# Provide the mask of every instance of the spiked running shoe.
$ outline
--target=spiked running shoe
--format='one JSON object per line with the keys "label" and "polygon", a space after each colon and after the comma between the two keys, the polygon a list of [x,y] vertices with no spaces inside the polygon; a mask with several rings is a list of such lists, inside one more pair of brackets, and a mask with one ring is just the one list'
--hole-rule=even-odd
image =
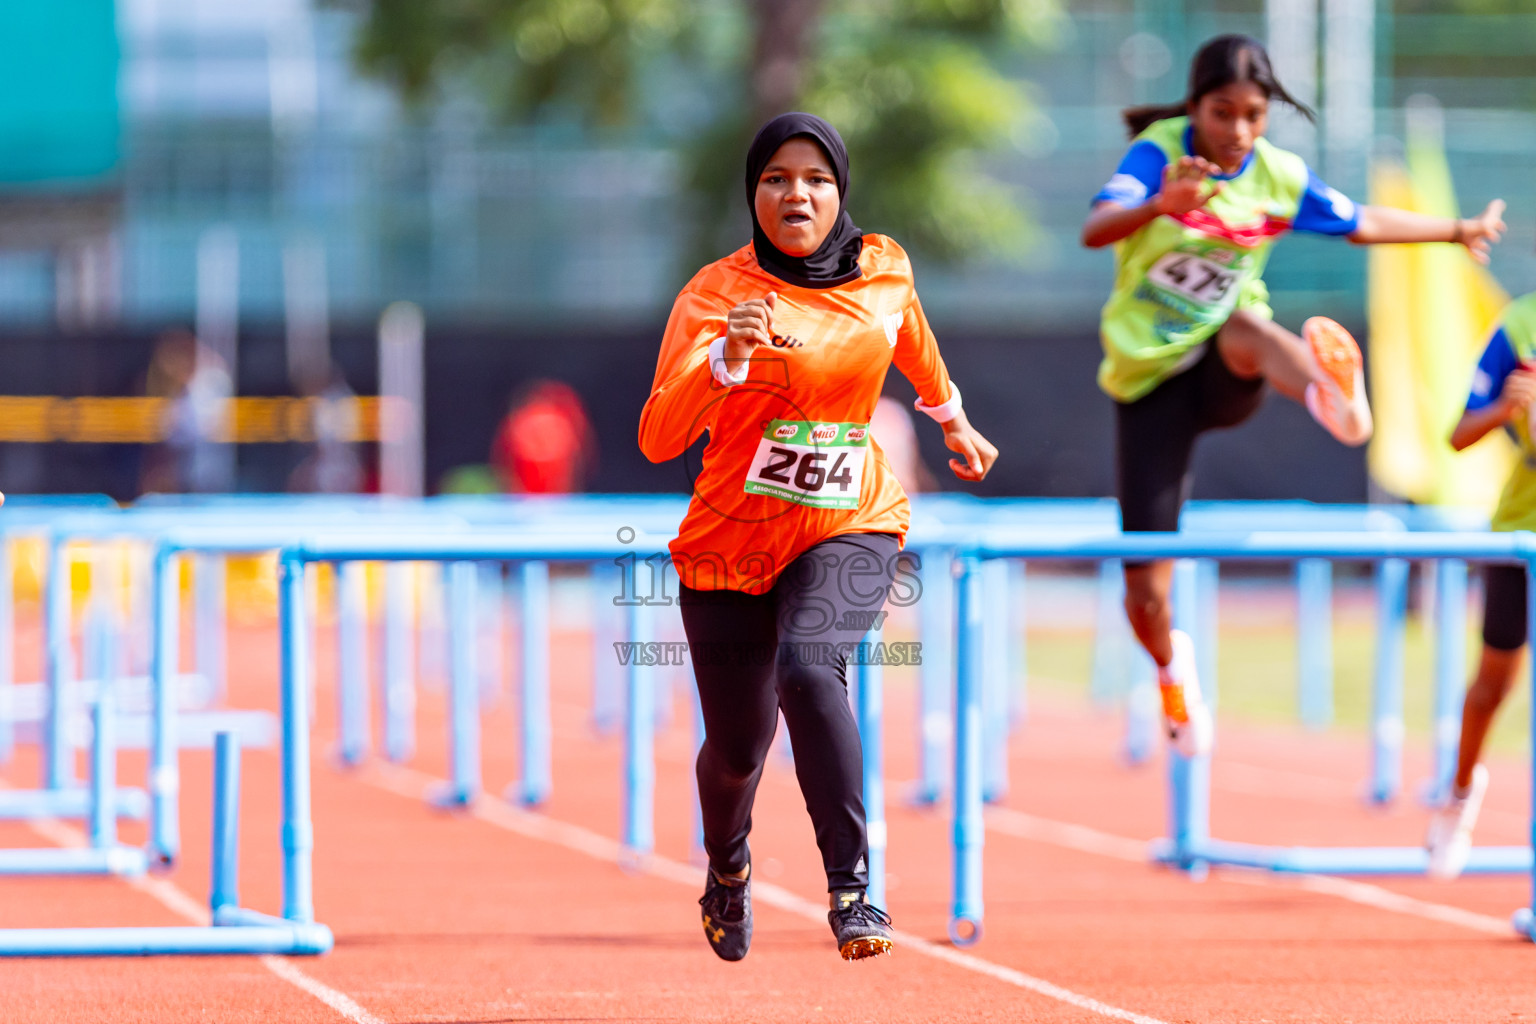
{"label": "spiked running shoe", "polygon": [[746,956],[750,946],[753,926],[750,887],[750,878],[740,879],[718,875],[712,868],[707,868],[706,892],[699,900],[704,931],[712,949],[722,960],[739,961]]}
{"label": "spiked running shoe", "polygon": [[847,890],[831,893],[832,906],[828,918],[841,955],[846,960],[855,960],[889,953],[893,946],[890,916],[870,903],[862,890]]}
{"label": "spiked running shoe", "polygon": [[1489,774],[1485,766],[1479,764],[1474,768],[1468,793],[1458,797],[1454,795],[1432,816],[1425,844],[1429,854],[1428,876],[1447,881],[1457,878],[1466,867],[1472,848],[1472,835],[1489,782]]}
{"label": "spiked running shoe", "polygon": [[1170,664],[1158,671],[1159,688],[1168,735],[1176,750],[1186,758],[1209,753],[1212,746],[1214,727],[1210,709],[1203,699],[1198,680],[1194,644],[1188,634],[1181,630],[1172,630],[1173,659]]}
{"label": "spiked running shoe", "polygon": [[1373,422],[1365,388],[1360,350],[1351,335],[1334,320],[1316,315],[1303,323],[1302,336],[1308,343],[1318,367],[1322,372],[1321,380],[1308,385],[1305,394],[1305,405],[1313,417],[1341,442],[1349,446],[1359,446],[1369,440],[1373,432]]}

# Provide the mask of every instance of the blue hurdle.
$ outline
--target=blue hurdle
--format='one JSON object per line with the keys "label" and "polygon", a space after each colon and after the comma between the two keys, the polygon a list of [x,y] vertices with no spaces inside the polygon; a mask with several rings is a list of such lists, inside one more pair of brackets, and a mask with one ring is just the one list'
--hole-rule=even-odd
{"label": "blue hurdle", "polygon": [[[278,917],[238,907],[237,879],[239,746],[236,735],[222,732],[215,740],[214,824],[210,914],[212,926],[89,927],[63,928],[0,929],[0,956],[75,956],[183,954],[255,954],[314,955],[330,951],[335,941],[329,928],[313,919],[310,876],[311,830],[308,812],[308,745],[306,708],[299,689],[303,686],[302,668],[285,660],[283,690],[284,718],[284,915]],[[104,812],[93,825],[93,830],[115,831],[115,817]],[[97,703],[97,727],[111,730],[111,711]]]}
{"label": "blue hurdle", "polygon": [[[952,612],[939,607],[951,589],[943,578],[953,554],[944,538],[991,525],[1003,528],[1027,526],[1057,534],[1118,536],[1118,508],[1113,500],[999,499],[928,495],[914,497],[914,524],[907,548],[925,557],[924,585],[925,605],[920,614],[925,649],[947,656],[952,643]],[[1487,520],[1463,510],[1334,506],[1297,502],[1189,502],[1183,520],[1187,532],[1250,530],[1444,531],[1481,529]],[[1118,560],[1102,561],[1091,691],[1097,703],[1124,698],[1127,720],[1121,756],[1135,765],[1150,757],[1159,740],[1152,664],[1131,638],[1120,606],[1123,589]],[[1391,569],[1378,573],[1378,642],[1373,710],[1373,761],[1366,796],[1379,803],[1393,800],[1401,789],[1401,731],[1402,638],[1406,617],[1406,588]],[[1310,727],[1324,727],[1333,717],[1332,568],[1326,560],[1299,560],[1296,567],[1297,594],[1298,702],[1301,720]],[[945,674],[930,668],[920,678],[919,779],[913,799],[920,804],[933,804],[946,789],[951,691]],[[1454,591],[1454,569],[1435,620],[1438,655],[1435,682],[1438,732],[1448,736],[1458,727],[1463,670],[1455,657],[1465,626],[1464,590]],[[1203,685],[1211,694],[1217,690],[1216,628],[1218,573],[1217,560],[1199,559],[1195,572],[1199,597],[1190,613]],[[987,732],[987,794],[990,800],[1005,789],[1007,731]],[[1454,739],[1437,744],[1435,773],[1425,791],[1426,799],[1436,799],[1454,765]],[[1013,653],[999,666],[995,648],[986,662],[990,667],[989,705],[999,699],[999,680],[1010,677]],[[1000,602],[989,596],[988,609]]]}
{"label": "blue hurdle", "polygon": [[[980,560],[994,558],[1071,559],[1138,558],[1295,560],[1313,558],[1368,560],[1401,567],[1408,558],[1536,562],[1536,539],[1529,534],[1332,533],[1148,534],[1102,538],[1061,539],[1017,529],[1008,533],[993,528],[962,548],[959,573],[961,639],[957,681],[956,796],[954,803],[954,881],[951,934],[962,942],[979,931],[982,919],[981,884],[982,815],[981,782],[975,764],[983,686],[982,671],[973,652],[979,641],[980,615],[970,607],[978,599]],[[1210,837],[1207,758],[1188,761],[1170,752],[1170,837],[1152,846],[1151,858],[1198,874],[1214,864],[1256,867],[1273,871],[1342,874],[1415,874],[1427,870],[1427,853],[1419,848],[1338,848],[1268,847],[1220,840]],[[1476,848],[1467,869],[1471,873],[1530,873],[1536,902],[1536,867],[1530,846]],[[1193,568],[1185,562],[1175,589],[1176,614],[1188,615]],[[1517,930],[1536,941],[1535,919],[1528,908],[1513,919]],[[1536,625],[1536,601],[1532,601],[1532,619]],[[1398,567],[1381,571],[1396,576]]]}
{"label": "blue hurdle", "polygon": [[[539,602],[537,609],[524,608],[523,776],[509,791],[509,797],[525,802],[531,794],[543,799],[549,791],[548,648],[546,601],[549,562],[612,562],[637,550],[665,551],[666,537],[638,534],[623,544],[610,532],[578,533],[525,528],[458,535],[435,532],[429,537],[414,537],[401,532],[376,536],[317,536],[285,547],[280,557],[293,564],[379,562],[440,562],[449,564],[449,679],[450,778],[429,797],[443,806],[465,806],[482,796],[478,682],[475,661],[477,562],[523,563],[525,599]],[[626,677],[624,813],[621,827],[625,848],[640,856],[654,847],[653,813],[654,765],[653,749],[654,685],[649,667],[631,658]],[[651,613],[645,601],[622,601],[627,613],[630,640],[642,642],[651,636]]]}

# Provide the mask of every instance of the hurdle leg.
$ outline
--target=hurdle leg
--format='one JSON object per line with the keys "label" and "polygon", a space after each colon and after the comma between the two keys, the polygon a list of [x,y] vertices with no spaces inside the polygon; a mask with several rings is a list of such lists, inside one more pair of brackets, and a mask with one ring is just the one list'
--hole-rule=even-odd
{"label": "hurdle leg", "polygon": [[296,558],[284,557],[279,566],[280,596],[280,636],[282,651],[282,761],[283,917],[292,923],[314,923],[312,863],[313,829],[311,820],[309,722],[310,659],[303,563]]}
{"label": "hurdle leg", "polygon": [[529,561],[520,565],[521,655],[519,689],[520,699],[522,778],[506,795],[510,799],[527,806],[538,806],[548,800],[552,787],[550,677],[549,566],[547,562]]}
{"label": "hurdle leg", "polygon": [[414,605],[415,601],[414,565],[403,562],[389,562],[385,570],[385,617],[383,637],[382,694],[384,726],[384,751],[387,758],[396,764],[408,762],[414,753],[415,725]]}
{"label": "hurdle leg", "polygon": [[1219,686],[1218,672],[1219,658],[1219,591],[1220,569],[1217,559],[1195,559],[1195,576],[1197,611],[1195,622],[1197,658],[1197,669],[1204,698],[1213,710],[1218,702]]}
{"label": "hurdle leg", "polygon": [[14,697],[14,653],[15,649],[14,586],[11,553],[11,542],[8,534],[0,532],[0,765],[8,764],[14,754],[14,719],[16,711]]}
{"label": "hurdle leg", "polygon": [[1094,702],[1102,704],[1122,697],[1125,707],[1125,725],[1121,754],[1123,761],[1133,767],[1147,763],[1154,755],[1161,737],[1160,700],[1157,692],[1155,663],[1136,640],[1128,622],[1124,606],[1125,588],[1123,560],[1115,559],[1101,563],[1098,615],[1091,688],[1099,690]]}
{"label": "hurdle leg", "polygon": [[622,718],[623,691],[615,645],[622,640],[622,618],[616,601],[622,598],[620,569],[610,561],[600,561],[591,565],[593,667],[592,726],[599,735],[609,735],[619,728]]}
{"label": "hurdle leg", "polygon": [[216,918],[222,908],[239,906],[238,885],[238,820],[240,776],[240,746],[238,733],[220,732],[215,735],[214,754],[214,798],[210,908]]}
{"label": "hurdle leg", "polygon": [[[1209,866],[1198,854],[1209,838],[1210,755],[1184,758],[1171,745],[1168,752],[1170,806],[1170,838],[1172,842],[1174,863],[1198,878],[1204,878]],[[1173,587],[1174,618],[1176,627],[1194,635],[1199,631],[1199,572],[1195,560],[1181,559],[1175,563]]]}
{"label": "hurdle leg", "polygon": [[1368,789],[1368,799],[1375,804],[1388,803],[1396,797],[1401,786],[1403,730],[1403,666],[1407,603],[1408,563],[1404,559],[1390,558],[1380,561],[1377,571],[1377,646],[1373,685],[1371,777]]}
{"label": "hurdle leg", "polygon": [[449,678],[451,777],[449,785],[435,796],[434,802],[444,806],[465,805],[473,801],[481,792],[478,676],[476,662],[478,632],[476,590],[478,569],[474,562],[455,562],[448,567],[449,619],[447,626],[449,641]]}
{"label": "hurdle leg", "polygon": [[44,761],[44,783],[47,789],[58,790],[74,787],[73,749],[68,736],[70,685],[73,679],[73,657],[71,631],[71,581],[67,547],[58,537],[50,537],[48,543],[48,568],[44,599],[44,621],[48,689],[47,710],[42,741]]}
{"label": "hurdle leg", "polygon": [[194,659],[197,673],[202,676],[211,705],[223,704],[227,685],[226,558],[222,553],[201,554],[195,559],[194,582]]}
{"label": "hurdle leg", "polygon": [[1123,561],[1119,559],[1105,559],[1099,566],[1090,689],[1090,697],[1095,706],[1108,707],[1123,696],[1128,688],[1130,648],[1127,642],[1128,627],[1125,622]]}
{"label": "hurdle leg", "polygon": [[369,716],[367,673],[367,593],[366,566],[363,562],[349,561],[341,564],[337,574],[336,591],[338,657],[338,680],[337,693],[340,738],[338,756],[343,765],[356,766],[367,757],[369,749]]}
{"label": "hurdle leg", "polygon": [[1010,663],[1015,666],[1014,677],[1009,680],[1010,707],[1009,722],[1010,728],[1016,730],[1022,727],[1028,715],[1028,672],[1027,563],[1021,559],[1009,560],[1011,578],[1010,583]]}
{"label": "hurdle leg", "polygon": [[1156,666],[1150,655],[1135,642],[1129,642],[1124,649],[1128,657],[1125,686],[1125,727],[1122,742],[1122,759],[1128,765],[1133,767],[1145,764],[1154,756],[1161,736],[1161,704],[1156,678]]}
{"label": "hurdle leg", "polygon": [[952,910],[948,929],[951,942],[964,947],[980,939],[984,911],[982,878],[984,833],[982,790],[982,690],[983,686],[982,585],[980,566],[973,556],[958,559],[958,629],[954,758]]}
{"label": "hurdle leg", "polygon": [[[173,863],[179,853],[179,755],[176,725],[179,695],[176,690],[180,638],[179,562],[176,555],[161,547],[156,548],[152,572],[152,598],[151,667],[153,703],[149,784],[151,803],[152,836],[150,847],[151,857],[162,866]],[[303,588],[302,570],[299,566],[300,579],[293,585]],[[308,643],[301,644],[307,658]]]}
{"label": "hurdle leg", "polygon": [[[641,665],[639,656],[631,656],[627,668],[627,695],[624,726],[624,760],[623,843],[629,853],[638,856],[650,853],[654,847],[654,709],[652,692],[653,680],[651,672]],[[629,642],[638,645],[651,640],[652,620],[647,606],[637,603],[627,606]]]}
{"label": "hurdle leg", "polygon": [[511,667],[510,647],[517,634],[511,621],[512,611],[520,607],[521,577],[518,564],[507,565],[499,562],[479,563],[477,632],[476,630],[478,690],[481,710],[495,706],[503,697],[504,677],[503,666]]}
{"label": "hurdle leg", "polygon": [[[116,721],[112,680],[107,676],[98,676],[99,683],[92,711],[92,764],[90,806],[90,844],[97,849],[109,849],[117,845],[116,800],[116,750],[115,735]],[[104,644],[98,641],[98,648]]]}
{"label": "hurdle leg", "polygon": [[1451,793],[1459,748],[1462,704],[1466,677],[1466,609],[1468,574],[1466,561],[1458,559],[1441,559],[1435,563],[1435,632],[1436,636],[1433,727],[1434,761],[1433,775],[1423,794],[1426,803],[1437,805]]}
{"label": "hurdle leg", "polygon": [[919,617],[923,656],[919,676],[919,778],[910,799],[918,805],[932,805],[942,798],[948,781],[945,763],[951,726],[951,668],[954,646],[954,604],[953,551],[929,547],[921,553],[920,575],[922,595]]}
{"label": "hurdle leg", "polygon": [[1298,648],[1298,679],[1299,713],[1302,724],[1309,729],[1321,730],[1332,724],[1333,715],[1332,564],[1326,559],[1301,559],[1296,565]]}
{"label": "hurdle leg", "polygon": [[885,794],[883,732],[883,665],[875,663],[868,651],[868,645],[878,641],[878,634],[866,634],[866,642],[857,667],[857,716],[862,746],[863,794],[868,845],[867,868],[868,886],[867,895],[870,902],[881,908],[887,907],[886,858],[888,831],[885,813]]}
{"label": "hurdle leg", "polygon": [[707,855],[705,851],[701,801],[698,788],[696,766],[706,734],[705,726],[696,679],[690,662],[688,670],[693,723],[693,754],[689,774],[693,816],[692,841],[690,854],[692,862],[701,866],[707,864]]}
{"label": "hurdle leg", "polygon": [[982,610],[983,624],[983,800],[988,803],[1000,801],[1007,795],[1008,781],[1010,644],[1009,599],[1010,566],[1007,559],[995,559],[982,563],[984,605]]}
{"label": "hurdle leg", "polygon": [[[1536,942],[1536,862],[1533,862],[1531,873],[1531,897],[1530,906],[1515,911],[1512,920],[1515,931]],[[1527,621],[1528,637],[1536,637],[1536,556],[1526,556],[1528,598]],[[1536,742],[1531,747],[1532,764],[1531,814],[1528,838],[1533,848],[1536,848]],[[1536,657],[1528,660],[1529,685],[1532,696],[1530,718],[1531,737],[1536,737]]]}

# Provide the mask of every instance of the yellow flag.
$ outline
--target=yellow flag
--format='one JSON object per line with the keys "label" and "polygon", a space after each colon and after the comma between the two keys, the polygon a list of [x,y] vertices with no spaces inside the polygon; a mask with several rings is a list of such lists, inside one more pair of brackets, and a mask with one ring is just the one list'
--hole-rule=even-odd
{"label": "yellow flag", "polygon": [[[1463,248],[1445,244],[1373,245],[1368,262],[1370,388],[1376,428],[1368,453],[1369,470],[1376,483],[1389,492],[1418,503],[1476,508],[1491,512],[1513,464],[1515,449],[1499,431],[1461,453],[1452,452],[1447,439],[1463,410],[1473,368],[1508,296],[1489,273],[1472,261]],[[1438,216],[1456,216],[1454,195],[1442,145],[1432,132],[1410,131],[1407,168],[1393,162],[1380,162],[1373,170],[1370,202]]]}

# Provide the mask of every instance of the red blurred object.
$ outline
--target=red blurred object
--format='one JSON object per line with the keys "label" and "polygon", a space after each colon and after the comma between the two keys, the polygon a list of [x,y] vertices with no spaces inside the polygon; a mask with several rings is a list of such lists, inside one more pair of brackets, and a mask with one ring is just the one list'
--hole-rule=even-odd
{"label": "red blurred object", "polygon": [[581,491],[595,465],[596,448],[594,434],[578,394],[569,386],[557,381],[539,380],[526,387],[501,422],[492,445],[491,463],[511,493],[561,494]]}

